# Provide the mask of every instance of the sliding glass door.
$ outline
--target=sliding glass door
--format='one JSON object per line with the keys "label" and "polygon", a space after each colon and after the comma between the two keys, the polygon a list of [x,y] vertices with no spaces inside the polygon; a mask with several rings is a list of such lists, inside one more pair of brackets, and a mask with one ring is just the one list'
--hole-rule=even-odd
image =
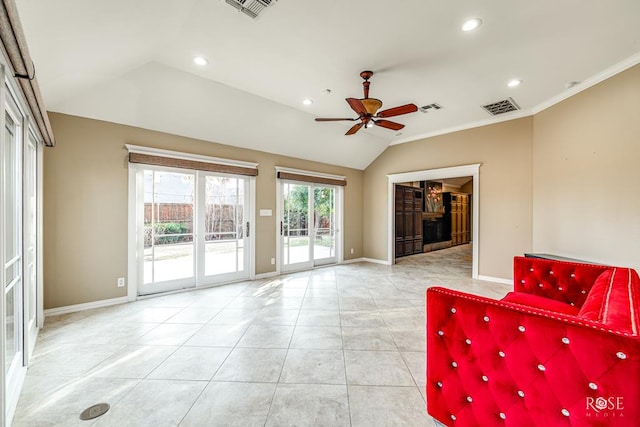
{"label": "sliding glass door", "polygon": [[281,188],[280,214],[281,222],[280,230],[281,248],[281,270],[285,271],[300,270],[337,262],[336,237],[338,220],[341,213],[337,201],[338,187],[302,182],[291,182],[282,180],[280,184]]}
{"label": "sliding glass door", "polygon": [[24,155],[24,188],[23,205],[24,209],[23,216],[24,220],[23,229],[24,276],[25,340],[25,349],[29,358],[34,349],[38,333],[38,297],[37,274],[38,268],[37,249],[38,245],[37,236],[38,218],[37,214],[38,204],[38,181],[37,166],[38,144],[33,134],[29,133],[25,146]]}
{"label": "sliding glass door", "polygon": [[4,366],[5,388],[8,396],[12,396],[18,390],[21,379],[21,372],[25,362],[23,358],[24,341],[23,306],[23,273],[22,236],[22,138],[23,129],[21,117],[17,106],[8,99],[4,116],[4,136],[2,154],[2,193],[3,263],[2,280],[4,292]]}
{"label": "sliding glass door", "polygon": [[249,201],[249,178],[171,168],[144,166],[140,172],[142,176],[143,197],[138,197],[138,210],[140,217],[137,223],[139,228],[138,268],[143,274],[138,288],[139,294],[148,294],[231,281],[249,277],[247,250],[249,222],[246,214]]}
{"label": "sliding glass door", "polygon": [[204,267],[200,272],[200,283],[208,283],[214,281],[226,281],[236,279],[246,278],[248,271],[248,258],[245,254],[245,249],[248,245],[247,233],[248,219],[246,215],[248,202],[248,179],[244,177],[223,176],[203,173],[200,182],[204,187],[204,201],[202,205],[204,217],[202,239],[199,240],[203,257],[201,261]]}
{"label": "sliding glass door", "polygon": [[140,289],[142,293],[153,293],[195,286],[194,206],[195,202],[195,173],[189,173],[163,170],[145,169],[144,173],[144,219],[143,242],[144,246],[143,269],[143,281]]}

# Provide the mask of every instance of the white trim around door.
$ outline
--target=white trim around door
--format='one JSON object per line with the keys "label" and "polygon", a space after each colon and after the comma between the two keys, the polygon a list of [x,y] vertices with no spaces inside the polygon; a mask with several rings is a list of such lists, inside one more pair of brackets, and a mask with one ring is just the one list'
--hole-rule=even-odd
{"label": "white trim around door", "polygon": [[395,237],[394,192],[395,184],[406,182],[422,181],[471,176],[473,177],[472,212],[472,278],[479,279],[479,234],[480,180],[479,171],[481,164],[471,164],[460,166],[393,174],[388,175],[388,238],[387,265],[393,265],[395,262]]}

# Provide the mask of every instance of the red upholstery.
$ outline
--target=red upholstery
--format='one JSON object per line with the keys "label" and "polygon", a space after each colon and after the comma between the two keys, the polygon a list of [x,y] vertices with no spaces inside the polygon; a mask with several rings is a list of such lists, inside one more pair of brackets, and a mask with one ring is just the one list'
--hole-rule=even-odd
{"label": "red upholstery", "polygon": [[579,310],[576,306],[540,296],[523,292],[509,292],[501,301],[509,302],[542,309],[554,312],[566,314],[577,315]]}
{"label": "red upholstery", "polygon": [[602,273],[596,281],[578,315],[583,318],[597,321],[608,325],[613,328],[637,335],[640,328],[640,281],[635,271],[630,269],[622,269],[616,268]]}
{"label": "red upholstery", "polygon": [[[428,288],[427,293],[427,409],[434,418],[449,426],[555,426],[637,426],[640,419],[640,335],[598,321],[551,310],[505,301],[499,301],[442,288]],[[600,274],[614,268],[553,261],[515,258],[514,267],[515,291],[529,293],[580,307]],[[618,272],[626,272],[634,287],[640,284],[637,274],[633,270],[618,268]],[[636,292],[629,309],[640,310]],[[612,304],[609,310],[618,310]]]}

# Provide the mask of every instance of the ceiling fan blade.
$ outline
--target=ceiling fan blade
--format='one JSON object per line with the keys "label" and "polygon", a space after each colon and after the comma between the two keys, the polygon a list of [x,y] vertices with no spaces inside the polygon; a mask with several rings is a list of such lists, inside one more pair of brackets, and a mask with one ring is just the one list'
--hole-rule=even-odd
{"label": "ceiling fan blade", "polygon": [[359,120],[356,118],[315,118],[315,121],[321,122],[332,121],[352,121]]}
{"label": "ceiling fan blade", "polygon": [[394,130],[399,130],[405,127],[405,125],[387,120],[374,120],[375,125]]}
{"label": "ceiling fan blade", "polygon": [[363,124],[362,122],[355,125],[348,130],[345,135],[350,135],[354,134],[363,127],[364,123]]}
{"label": "ceiling fan blade", "polygon": [[365,106],[360,99],[352,98],[346,98],[346,100],[351,108],[360,116],[361,115],[366,115],[367,113]]}
{"label": "ceiling fan blade", "polygon": [[384,110],[377,113],[377,117],[383,118],[396,116],[414,112],[418,111],[418,107],[414,104],[408,104],[400,106]]}

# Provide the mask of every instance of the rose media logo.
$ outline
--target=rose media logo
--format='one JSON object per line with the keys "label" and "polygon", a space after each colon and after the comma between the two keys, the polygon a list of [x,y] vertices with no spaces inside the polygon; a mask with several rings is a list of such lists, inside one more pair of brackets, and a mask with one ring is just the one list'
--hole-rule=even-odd
{"label": "rose media logo", "polygon": [[622,396],[610,396],[608,397],[586,397],[586,413],[587,417],[608,418],[617,417],[615,418],[623,417],[624,407],[624,400]]}

